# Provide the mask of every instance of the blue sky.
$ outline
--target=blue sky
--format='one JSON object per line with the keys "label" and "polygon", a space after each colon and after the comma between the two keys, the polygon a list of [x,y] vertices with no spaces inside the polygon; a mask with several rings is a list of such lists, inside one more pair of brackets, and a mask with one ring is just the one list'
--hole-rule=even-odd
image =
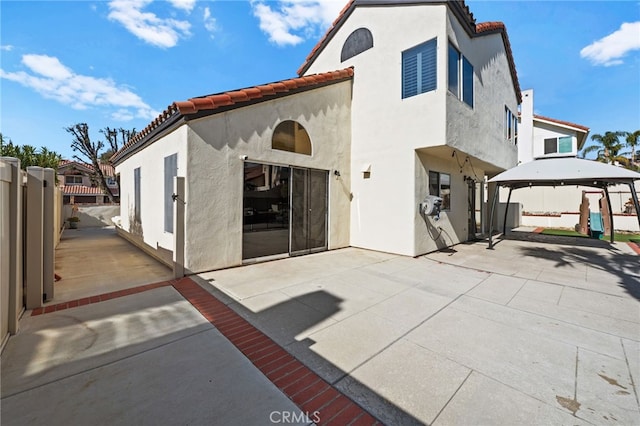
{"label": "blue sky", "polygon": [[[45,146],[71,158],[70,137],[63,128],[81,122],[89,123],[93,139],[102,137],[97,131],[105,126],[142,129],[173,101],[295,77],[298,68],[345,4],[346,0],[249,1],[141,0],[85,1],[0,1],[0,131],[16,143]],[[468,4],[478,21],[501,21],[506,24],[522,89],[535,89],[535,113],[588,126],[593,134],[613,130],[634,131],[640,129],[640,1],[492,1],[468,0]]]}

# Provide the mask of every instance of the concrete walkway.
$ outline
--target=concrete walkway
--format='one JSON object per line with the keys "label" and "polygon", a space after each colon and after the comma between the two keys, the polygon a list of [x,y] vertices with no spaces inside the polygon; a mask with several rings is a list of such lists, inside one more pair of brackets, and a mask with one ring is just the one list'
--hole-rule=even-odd
{"label": "concrete walkway", "polygon": [[[244,425],[280,423],[375,424],[376,418],[387,424],[568,424],[640,424],[638,385],[640,379],[640,258],[627,246],[580,247],[533,240],[519,241],[503,240],[491,251],[483,243],[460,245],[451,250],[414,259],[352,248],[207,273],[179,281],[167,280],[145,286],[101,283],[97,295],[81,278],[73,300],[58,300],[44,309],[25,313],[19,334],[10,339],[2,356],[2,424],[211,424]],[[131,270],[153,268],[146,256],[134,250]],[[91,248],[95,252],[116,242],[107,239]],[[119,260],[110,269],[121,268]]]}
{"label": "concrete walkway", "polygon": [[3,425],[49,424],[62,425],[99,425],[132,424],[140,425],[213,424],[237,425],[266,424],[287,419],[289,424],[307,424],[316,419],[316,411],[328,419],[339,413],[372,425],[376,421],[328,385],[321,392],[334,398],[319,406],[312,404],[308,415],[299,408],[308,399],[292,398],[291,386],[287,392],[281,390],[288,384],[280,377],[288,374],[295,367],[299,374],[305,368],[307,381],[315,374],[300,364],[277,369],[264,359],[264,347],[278,347],[263,335],[258,351],[247,333],[254,339],[262,334],[191,280],[155,282],[170,277],[170,271],[117,236],[112,229],[85,229],[66,232],[57,255],[57,271],[63,276],[54,301],[42,308],[26,312],[20,323],[20,332],[11,338],[2,354],[0,391]]}

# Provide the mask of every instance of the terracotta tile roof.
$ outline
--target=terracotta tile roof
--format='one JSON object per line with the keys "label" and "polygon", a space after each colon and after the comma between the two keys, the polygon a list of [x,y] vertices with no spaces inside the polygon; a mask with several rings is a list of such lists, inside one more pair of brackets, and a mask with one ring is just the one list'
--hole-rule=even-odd
{"label": "terracotta tile roof", "polygon": [[[64,196],[65,195],[105,195],[105,192],[101,189],[97,187],[91,187],[80,185],[69,185],[65,186],[60,186]],[[114,195],[117,196],[118,194],[117,188],[113,188]]]}
{"label": "terracotta tile roof", "polygon": [[384,0],[350,0],[345,6],[325,34],[310,52],[305,61],[297,71],[299,75],[303,75],[309,68],[311,64],[356,7],[361,6],[395,6],[423,4],[445,4],[452,9],[463,25],[469,36],[475,37],[497,33],[501,33],[505,48],[516,95],[519,103],[521,103],[521,92],[512,51],[505,25],[501,22],[489,22],[476,24],[475,19],[469,8],[464,1],[410,0],[382,1]]}
{"label": "terracotta tile roof", "polygon": [[[59,162],[58,169],[59,174],[63,168],[72,167],[87,173],[92,173],[94,169],[92,165],[88,163],[71,160],[64,159]],[[100,167],[104,176],[107,177],[115,177],[115,170],[113,166],[107,163],[100,163]]]}
{"label": "terracotta tile roof", "polygon": [[534,118],[539,120],[546,121],[558,124],[575,128],[587,133],[590,131],[590,128],[582,125],[566,121],[551,118],[539,115],[534,114]]}
{"label": "terracotta tile roof", "polygon": [[197,114],[211,114],[245,106],[256,103],[269,100],[328,84],[337,83],[352,78],[354,74],[352,67],[339,70],[294,78],[247,88],[215,94],[191,98],[185,101],[174,102],[170,105],[154,120],[148,126],[133,137],[116,153],[110,159],[115,165],[137,146],[147,141],[150,136],[154,134],[157,129],[171,121],[172,123],[181,117]]}

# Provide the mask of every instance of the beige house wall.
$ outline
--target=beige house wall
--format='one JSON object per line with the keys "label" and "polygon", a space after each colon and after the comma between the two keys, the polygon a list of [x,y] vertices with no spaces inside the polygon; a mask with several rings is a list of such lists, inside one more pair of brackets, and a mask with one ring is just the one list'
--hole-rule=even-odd
{"label": "beige house wall", "polygon": [[[351,81],[328,85],[328,86],[191,121],[188,125],[188,172],[186,176],[186,226],[185,269],[194,272],[209,270],[242,264],[242,246],[244,167],[245,161],[325,170],[329,171],[328,244],[329,249],[349,246],[350,170],[350,145]],[[308,132],[312,145],[312,155],[306,155],[272,149],[271,142],[274,128],[284,120],[297,120]],[[339,178],[333,174],[337,169]]]}

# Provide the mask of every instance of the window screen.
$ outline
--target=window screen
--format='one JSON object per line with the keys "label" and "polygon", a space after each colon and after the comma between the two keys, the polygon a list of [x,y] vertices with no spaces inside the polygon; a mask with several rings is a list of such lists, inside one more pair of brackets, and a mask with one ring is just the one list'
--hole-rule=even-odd
{"label": "window screen", "polygon": [[402,53],[402,98],[406,98],[430,91],[436,90],[437,84],[437,77],[436,38],[427,42],[417,46]]}

